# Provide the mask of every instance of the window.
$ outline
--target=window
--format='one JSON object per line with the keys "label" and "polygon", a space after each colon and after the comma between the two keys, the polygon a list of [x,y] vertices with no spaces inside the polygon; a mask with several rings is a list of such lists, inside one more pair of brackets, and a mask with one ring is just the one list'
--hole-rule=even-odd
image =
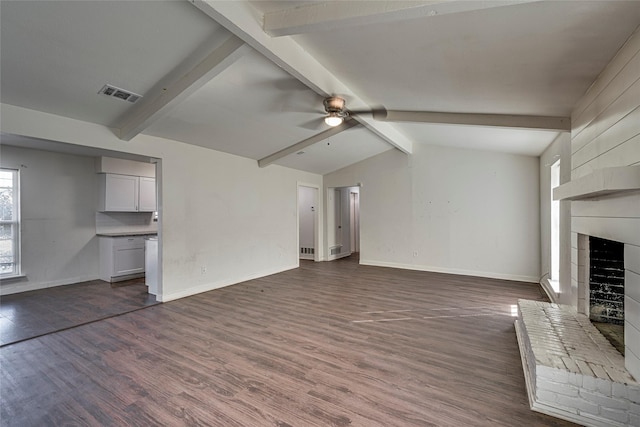
{"label": "window", "polygon": [[21,275],[20,262],[20,215],[19,202],[20,198],[19,187],[19,174],[17,170],[0,168],[0,277],[4,278]]}
{"label": "window", "polygon": [[[558,284],[559,278],[560,250],[560,235],[559,231],[560,219],[560,201],[554,200],[552,195],[551,206],[551,259],[550,280],[555,291],[558,292],[559,288]],[[557,160],[551,167],[551,193],[553,196],[553,189],[560,185],[560,160]]]}

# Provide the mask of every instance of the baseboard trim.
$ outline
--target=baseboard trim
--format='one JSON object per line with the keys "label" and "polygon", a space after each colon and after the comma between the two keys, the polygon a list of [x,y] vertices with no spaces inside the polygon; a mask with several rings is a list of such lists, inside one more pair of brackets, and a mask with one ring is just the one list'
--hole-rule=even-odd
{"label": "baseboard trim", "polygon": [[550,281],[546,278],[544,278],[539,282],[543,290],[549,299],[552,303],[558,303],[558,295],[555,291],[551,285]]}
{"label": "baseboard trim", "polygon": [[538,283],[539,277],[533,276],[517,275],[479,271],[473,271],[469,270],[445,268],[430,266],[410,264],[406,264],[389,262],[373,260],[361,259],[360,264],[364,265],[395,268],[420,271],[424,271],[440,273],[479,277],[498,279],[532,283]]}
{"label": "baseboard trim", "polygon": [[351,255],[351,253],[339,253],[341,254],[329,255],[327,261],[331,261],[347,257]]}
{"label": "baseboard trim", "polygon": [[0,287],[0,296],[8,295],[25,292],[55,287],[75,284],[77,283],[95,280],[100,280],[99,275],[94,275],[82,276],[41,283],[31,283],[23,281],[28,279],[28,274],[20,279],[12,280],[8,283],[3,283]]}
{"label": "baseboard trim", "polygon": [[158,301],[165,302],[171,301],[191,296],[210,291],[256,279],[294,269],[299,267],[299,261],[298,263],[281,268],[265,270],[230,280],[223,280],[205,284],[199,286],[168,294],[159,292],[156,298]]}

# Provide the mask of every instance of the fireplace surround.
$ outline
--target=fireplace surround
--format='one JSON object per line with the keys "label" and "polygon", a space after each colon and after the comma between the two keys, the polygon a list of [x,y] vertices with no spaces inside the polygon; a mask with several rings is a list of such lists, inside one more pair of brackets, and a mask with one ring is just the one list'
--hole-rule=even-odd
{"label": "fireplace surround", "polygon": [[[571,286],[561,286],[566,294],[561,296],[567,305],[529,301],[519,301],[519,315],[516,328],[531,407],[535,410],[585,425],[602,427],[640,425],[640,306],[640,165],[598,169],[583,176],[573,176],[572,181],[554,188],[554,199],[571,201]],[[599,309],[590,310],[591,291],[590,238],[614,241],[621,245],[623,254],[621,273],[624,277],[623,296],[610,296],[611,285],[598,295],[605,301],[615,299],[623,301],[624,310],[618,321],[624,324],[624,356],[614,349],[588,319],[592,311],[608,314],[619,314],[620,308],[603,303]]]}
{"label": "fireplace surround", "polygon": [[640,217],[640,165],[599,169],[588,175],[573,180],[556,188],[554,192],[554,199],[571,201],[571,252],[572,288],[577,290],[576,312],[590,316],[590,280],[591,274],[589,236],[616,242],[622,246],[624,275],[624,315],[620,322],[624,323],[625,347],[625,367],[635,379],[640,379],[640,231],[634,218]]}

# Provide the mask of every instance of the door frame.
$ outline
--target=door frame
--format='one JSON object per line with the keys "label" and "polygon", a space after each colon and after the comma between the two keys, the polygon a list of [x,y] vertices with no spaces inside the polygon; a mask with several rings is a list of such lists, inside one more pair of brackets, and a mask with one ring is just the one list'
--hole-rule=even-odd
{"label": "door frame", "polygon": [[315,184],[298,181],[296,188],[296,255],[298,266],[300,262],[299,254],[300,246],[300,212],[299,201],[300,187],[312,188],[316,190],[315,194],[314,229],[314,254],[313,258],[314,262],[322,261],[324,257],[322,256],[323,248],[321,234],[322,229],[320,222],[321,219],[319,215],[323,207],[321,206],[320,199],[321,187],[319,184]]}

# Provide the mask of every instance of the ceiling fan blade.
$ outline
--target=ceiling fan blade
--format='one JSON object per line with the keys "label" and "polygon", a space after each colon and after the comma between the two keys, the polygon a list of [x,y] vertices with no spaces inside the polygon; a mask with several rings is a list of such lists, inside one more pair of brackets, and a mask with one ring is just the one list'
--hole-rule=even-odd
{"label": "ceiling fan blade", "polygon": [[345,122],[338,126],[330,128],[320,133],[310,137],[259,160],[258,161],[259,168],[265,167],[286,156],[296,152],[316,143],[324,140],[346,130],[359,125],[359,123],[355,120],[345,120]]}
{"label": "ceiling fan blade", "polygon": [[323,128],[324,122],[324,118],[322,117],[318,117],[320,118],[315,118],[298,125],[299,127],[311,130],[318,130],[322,128]]}
{"label": "ceiling fan blade", "polygon": [[348,110],[351,116],[362,115],[372,115],[375,119],[382,120],[386,117],[387,111],[383,106],[376,106],[370,109],[354,110]]}

